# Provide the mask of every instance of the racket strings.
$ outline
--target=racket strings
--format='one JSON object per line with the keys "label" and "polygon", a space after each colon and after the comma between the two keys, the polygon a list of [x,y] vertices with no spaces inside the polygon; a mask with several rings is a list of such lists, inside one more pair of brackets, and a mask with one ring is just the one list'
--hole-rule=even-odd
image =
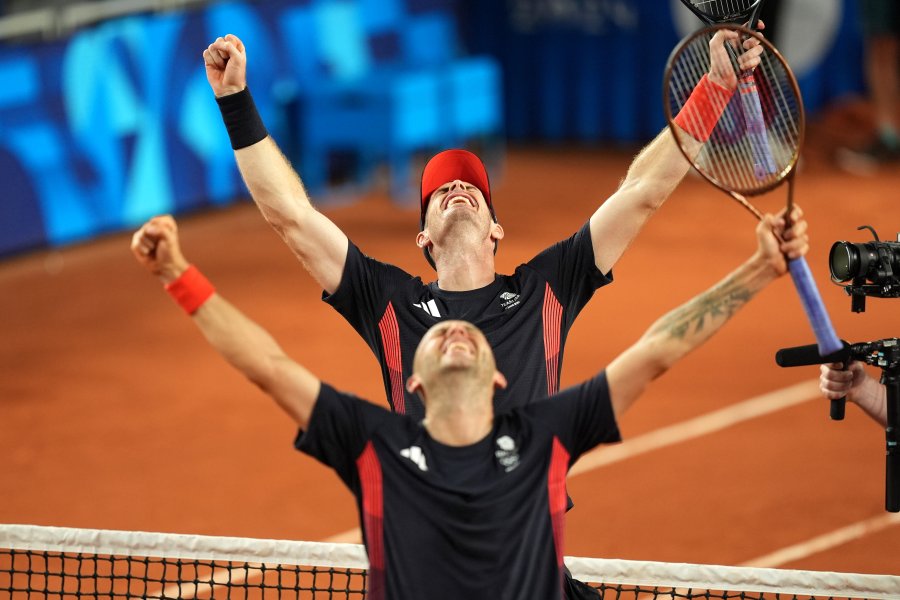
{"label": "racket strings", "polygon": [[[718,185],[744,194],[753,195],[771,189],[786,176],[796,162],[802,138],[802,105],[793,81],[779,55],[766,50],[753,74],[764,127],[753,127],[741,95],[747,91],[740,88],[735,91],[709,137],[693,161],[696,168]],[[710,60],[709,43],[715,31],[710,31],[705,34],[699,34],[682,46],[671,59],[667,84],[669,119],[686,110],[679,118],[695,125],[701,123],[707,115],[694,113],[685,104],[695,86],[709,70]],[[759,152],[766,151],[769,168],[760,169]],[[740,79],[739,67],[735,62],[732,66],[736,80]]]}
{"label": "racket strings", "polygon": [[[733,108],[734,96],[713,131],[713,135],[696,160],[705,167],[705,172],[720,180],[740,183],[740,187],[747,187],[751,182],[752,166],[741,160],[742,154],[737,144],[721,144],[723,137],[730,138],[744,127],[742,113]],[[672,97],[676,99],[673,115],[681,112],[694,87],[708,70],[709,60],[708,47],[705,54],[692,48],[679,55],[681,60],[671,72],[670,86],[672,91]],[[687,108],[686,117],[693,129],[697,128],[706,116]]]}

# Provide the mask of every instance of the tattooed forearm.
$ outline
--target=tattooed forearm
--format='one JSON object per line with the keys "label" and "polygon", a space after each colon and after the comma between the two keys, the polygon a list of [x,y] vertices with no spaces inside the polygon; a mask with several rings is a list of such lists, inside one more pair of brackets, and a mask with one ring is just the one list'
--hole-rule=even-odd
{"label": "tattooed forearm", "polygon": [[714,323],[714,328],[720,326],[752,298],[755,293],[732,277],[730,277],[718,285],[664,316],[648,331],[648,335],[666,333],[672,338],[683,339],[690,333],[699,334]]}

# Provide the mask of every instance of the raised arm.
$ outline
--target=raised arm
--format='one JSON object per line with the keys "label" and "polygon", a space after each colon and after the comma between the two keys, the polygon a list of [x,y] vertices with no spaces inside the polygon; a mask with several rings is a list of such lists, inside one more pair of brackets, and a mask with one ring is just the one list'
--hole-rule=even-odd
{"label": "raised arm", "polygon": [[872,378],[864,369],[863,363],[852,361],[844,371],[839,364],[830,364],[820,365],[820,389],[824,397],[830,400],[844,397],[861,408],[866,414],[883,427],[887,427],[887,391],[884,385]]}
{"label": "raised arm", "polygon": [[[795,258],[805,255],[808,249],[807,225],[799,208],[795,207],[793,228],[786,230],[783,216],[775,217],[769,215],[755,228],[759,246],[753,256],[719,283],[656,321],[638,341],[615,359],[606,369],[614,411],[619,416],[641,395],[649,383],[661,375],[690,352],[704,343],[761,290],[788,270],[785,257]],[[780,244],[772,231],[786,239]]]}
{"label": "raised arm", "polygon": [[[661,206],[688,172],[690,165],[667,127],[637,155],[617,191],[600,206],[591,217],[590,224],[596,266],[603,273],[609,272],[649,219]],[[737,32],[721,30],[710,41],[711,63],[709,73],[695,90],[695,94],[715,96],[706,100],[724,110],[728,98],[737,86],[737,79],[725,48],[725,43],[734,44],[738,37]],[[758,64],[762,49],[757,40],[751,38],[745,42],[746,51],[740,56],[741,68],[753,68]],[[694,155],[702,149],[702,142],[687,135],[683,137],[687,153]]]}
{"label": "raised arm", "polygon": [[244,44],[235,36],[230,34],[215,40],[203,53],[207,79],[219,103],[232,142],[238,167],[254,201],[267,221],[282,238],[318,283],[330,294],[336,290],[341,280],[348,246],[347,237],[334,223],[315,209],[299,177],[271,137],[267,135],[247,89],[246,76],[247,59]]}
{"label": "raised arm", "polygon": [[320,381],[308,371],[287,357],[271,335],[247,317],[213,290],[195,268],[191,268],[180,251],[176,222],[169,216],[160,216],[150,220],[135,233],[132,239],[131,249],[138,262],[150,272],[155,274],[185,309],[192,313],[193,321],[216,351],[234,367],[274,399],[302,428],[306,428],[320,389]]}

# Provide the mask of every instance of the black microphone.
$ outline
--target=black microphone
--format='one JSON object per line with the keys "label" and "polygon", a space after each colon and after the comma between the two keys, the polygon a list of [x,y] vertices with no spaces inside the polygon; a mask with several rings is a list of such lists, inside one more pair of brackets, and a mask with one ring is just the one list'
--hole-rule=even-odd
{"label": "black microphone", "polygon": [[776,352],[775,359],[777,364],[782,367],[808,366],[812,365],[830,363],[845,363],[849,361],[850,357],[850,345],[846,342],[842,340],[843,345],[841,349],[825,356],[819,354],[818,346],[815,344],[780,349]]}
{"label": "black microphone", "polygon": [[[846,368],[851,356],[850,344],[842,340],[842,349],[822,357],[816,344],[781,349],[776,352],[775,360],[777,364],[782,367],[806,366],[829,363],[842,363]],[[835,420],[844,420],[846,398],[831,399],[830,412],[830,419]]]}

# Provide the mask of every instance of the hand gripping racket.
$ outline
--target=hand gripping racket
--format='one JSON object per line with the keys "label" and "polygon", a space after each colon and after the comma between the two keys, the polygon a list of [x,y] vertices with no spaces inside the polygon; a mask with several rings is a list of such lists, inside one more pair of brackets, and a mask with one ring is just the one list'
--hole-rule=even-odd
{"label": "hand gripping racket", "polygon": [[[666,66],[663,85],[664,111],[672,133],[680,149],[695,169],[706,179],[725,192],[759,220],[763,215],[746,199],[772,190],[788,179],[787,217],[792,213],[794,174],[803,139],[805,118],[801,97],[794,75],[780,53],[759,34],[738,25],[716,25],[698,31],[684,39],[673,52]],[[789,261],[789,270],[817,340],[819,352],[823,356],[839,350],[842,345],[835,332],[804,257]],[[721,42],[728,34],[742,41],[745,47],[754,45],[754,40],[763,47],[759,65],[753,71],[760,107],[761,137],[754,136],[744,125],[743,104],[734,98],[734,90],[742,72],[736,52],[725,52]],[[771,173],[761,174],[757,167],[757,143],[763,143],[774,167]],[[720,76],[725,71],[731,79],[731,88],[713,83],[708,74],[714,59]],[[738,96],[744,96],[744,90],[737,88]]]}
{"label": "hand gripping racket", "polygon": [[[748,139],[754,152],[754,174],[761,179],[776,172],[777,167],[765,139],[766,134],[759,97],[752,68],[740,71],[739,80],[740,96]],[[683,4],[707,25],[726,24],[746,25],[750,30],[755,31],[764,0],[681,0]]]}

